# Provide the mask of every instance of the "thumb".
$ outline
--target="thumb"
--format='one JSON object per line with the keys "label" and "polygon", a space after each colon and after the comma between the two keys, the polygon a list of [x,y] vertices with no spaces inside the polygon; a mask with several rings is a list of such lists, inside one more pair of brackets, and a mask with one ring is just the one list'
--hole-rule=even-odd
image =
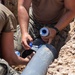
{"label": "thumb", "polygon": [[29,40],[32,41],[33,41],[32,37],[30,36],[29,35]]}

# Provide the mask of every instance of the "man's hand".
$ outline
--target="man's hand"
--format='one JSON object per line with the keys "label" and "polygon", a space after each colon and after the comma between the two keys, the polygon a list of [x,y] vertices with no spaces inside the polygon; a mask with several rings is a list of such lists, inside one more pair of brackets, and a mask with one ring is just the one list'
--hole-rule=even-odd
{"label": "man's hand", "polygon": [[27,33],[26,33],[22,35],[22,42],[21,40],[22,45],[26,50],[30,49],[30,46],[28,45],[30,41],[31,42],[33,40],[29,34]]}
{"label": "man's hand", "polygon": [[[19,56],[15,55],[13,57],[13,61],[12,59],[11,65],[22,65],[20,64],[24,65],[27,65],[28,63],[34,55],[35,53],[34,52],[32,53],[25,58],[23,58]],[[13,64],[13,62],[14,62],[14,63]]]}
{"label": "man's hand", "polygon": [[51,43],[56,34],[56,30],[52,28],[48,28],[49,32],[49,35],[44,37],[41,37],[43,41],[49,44]]}

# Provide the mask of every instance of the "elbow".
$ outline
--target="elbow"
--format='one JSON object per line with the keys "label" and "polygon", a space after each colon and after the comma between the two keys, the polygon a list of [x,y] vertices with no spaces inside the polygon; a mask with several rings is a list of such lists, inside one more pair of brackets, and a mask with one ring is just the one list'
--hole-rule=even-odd
{"label": "elbow", "polygon": [[72,13],[74,19],[75,15],[75,9],[69,11]]}

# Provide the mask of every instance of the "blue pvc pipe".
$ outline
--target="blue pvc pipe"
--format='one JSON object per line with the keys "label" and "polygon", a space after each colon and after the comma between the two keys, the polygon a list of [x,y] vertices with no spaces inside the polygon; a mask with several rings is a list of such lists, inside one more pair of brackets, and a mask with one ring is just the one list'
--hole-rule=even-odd
{"label": "blue pvc pipe", "polygon": [[52,45],[46,44],[47,45],[42,45],[37,51],[36,53],[30,61],[26,67],[23,71],[21,75],[45,75],[47,71],[49,64],[51,64],[54,59],[57,55],[57,51],[56,50]]}

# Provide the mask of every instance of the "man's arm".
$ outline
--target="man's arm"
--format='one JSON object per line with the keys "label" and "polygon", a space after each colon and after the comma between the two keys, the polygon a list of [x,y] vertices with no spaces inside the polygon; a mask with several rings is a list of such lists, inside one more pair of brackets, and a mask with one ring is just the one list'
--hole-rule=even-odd
{"label": "man's arm", "polygon": [[[75,16],[75,0],[64,0],[64,5],[67,10],[67,12],[63,15],[55,26],[59,31],[63,30],[64,28],[68,26],[71,21],[72,21]],[[51,36],[44,38],[47,39],[49,38],[49,39],[48,43],[52,43],[51,42],[55,36],[56,32],[56,30],[52,28],[48,29],[50,30],[50,32],[54,33],[49,35]]]}
{"label": "man's arm", "polygon": [[25,49],[30,49],[30,47],[27,42],[28,40],[29,42],[32,41],[32,39],[30,35],[28,34],[28,30],[29,16],[29,8],[31,4],[31,1],[33,0],[18,0],[18,17],[21,30],[22,36],[22,44]]}
{"label": "man's arm", "polygon": [[28,25],[29,19],[29,9],[31,2],[31,0],[18,0],[18,17],[21,28],[21,30],[22,34],[26,32],[27,32]]}
{"label": "man's arm", "polygon": [[75,0],[64,0],[64,5],[67,10],[68,11],[64,14],[56,25],[55,27],[57,27],[60,31],[66,27],[67,25],[68,27],[68,24],[72,21],[75,16]]}

